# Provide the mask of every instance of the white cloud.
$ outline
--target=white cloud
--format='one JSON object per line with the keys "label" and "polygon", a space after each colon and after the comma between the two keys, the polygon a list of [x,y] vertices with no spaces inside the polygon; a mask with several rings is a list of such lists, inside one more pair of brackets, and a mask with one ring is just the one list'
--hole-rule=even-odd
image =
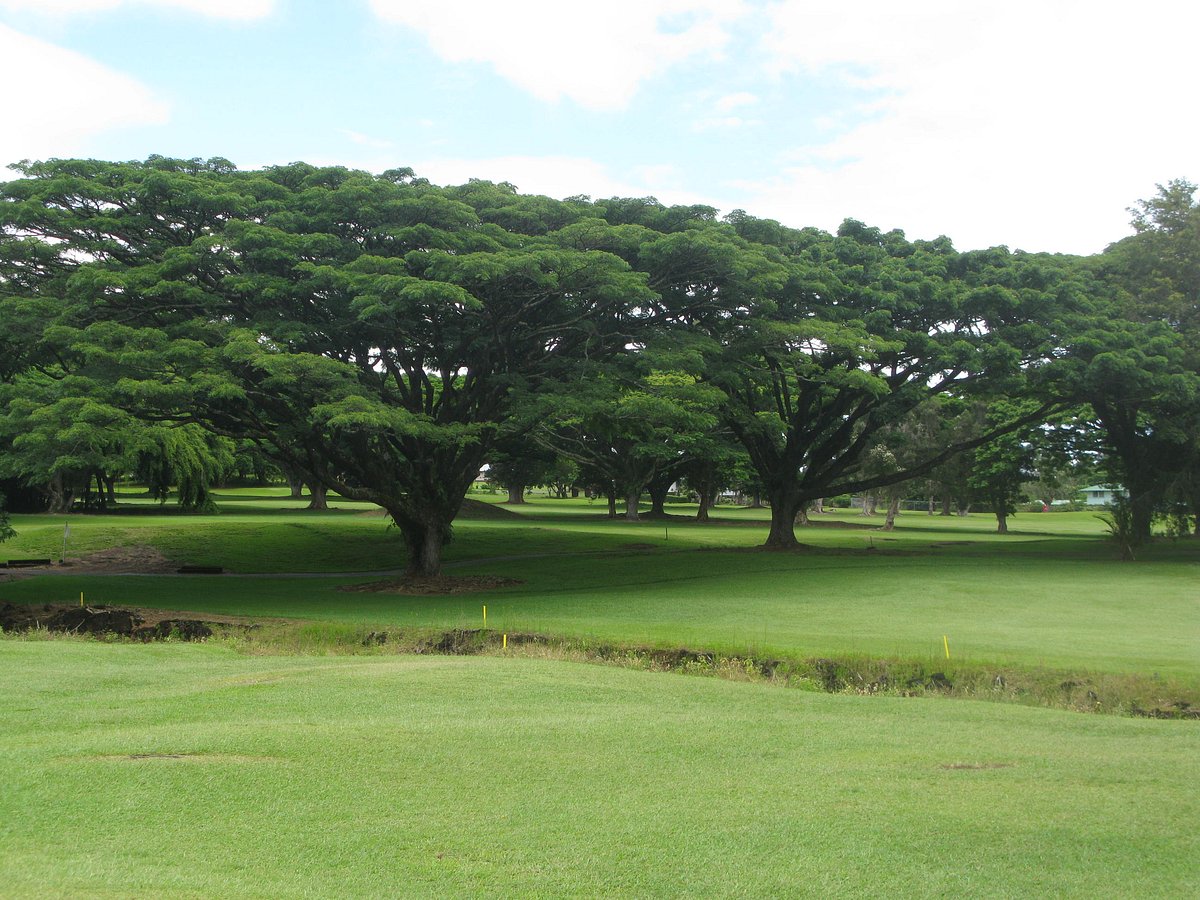
{"label": "white cloud", "polygon": [[347,137],[353,143],[378,149],[387,149],[394,146],[393,142],[385,139],[375,138],[366,134],[348,129],[339,129],[339,131]]}
{"label": "white cloud", "polygon": [[[624,175],[616,174],[604,163],[586,157],[517,155],[482,158],[436,157],[418,160],[392,153],[382,154],[375,153],[354,158],[311,155],[304,159],[314,165],[338,165],[376,173],[399,167],[411,167],[417,175],[440,185],[462,184],[473,178],[515,184],[522,194],[540,194],[560,199],[583,194],[594,198],[655,196],[665,204],[696,204],[715,205],[711,199],[679,186],[681,174],[673,164],[639,166]],[[251,161],[244,168],[283,164],[290,160],[282,158]]]}
{"label": "white cloud", "polygon": [[1200,145],[1200,120],[1191,115],[1195,77],[1189,37],[1200,29],[1200,7],[1155,0],[1134,5],[1110,0],[1015,0],[1002,4],[965,4],[949,0],[900,5],[886,0],[858,0],[849,13],[844,5],[785,0],[769,8],[771,24],[763,43],[773,73],[821,73],[875,92],[873,105],[829,142],[804,147],[776,177],[735,185],[750,193],[746,208],[787,221],[834,225],[846,215],[927,238],[946,231],[962,248],[1002,243],[1029,249],[1093,252],[1128,232],[1125,207],[1154,191],[1154,184],[1175,177],[1197,177],[1195,149]]}
{"label": "white cloud", "polygon": [[451,62],[475,62],[491,64],[499,75],[547,102],[567,98],[589,109],[610,110],[624,108],[644,81],[693,56],[718,55],[730,39],[726,27],[746,13],[745,0],[609,0],[605,4],[565,2],[561,0],[511,0],[483,3],[472,0],[370,0],[371,7],[382,19],[420,31],[438,55]]}
{"label": "white cloud", "polygon": [[165,123],[169,117],[168,105],[143,85],[84,56],[31,37],[0,24],[0,55],[10,76],[0,83],[0,104],[5,112],[6,127],[0,130],[0,167],[24,158],[66,157],[87,152],[88,140],[94,134],[118,127]]}
{"label": "white cloud", "polygon": [[725,95],[717,99],[713,104],[714,110],[719,113],[728,113],[738,108],[758,103],[759,99],[755,94],[747,92],[738,92]]}
{"label": "white cloud", "polygon": [[0,0],[0,9],[34,12],[46,15],[61,16],[84,13],[104,12],[123,6],[138,6],[159,9],[180,9],[213,17],[240,20],[250,20],[266,17],[274,11],[276,0]]}
{"label": "white cloud", "polygon": [[473,178],[514,183],[523,194],[541,194],[557,198],[585,194],[594,198],[655,196],[666,205],[708,203],[705,198],[677,186],[677,171],[671,165],[649,165],[640,167],[628,176],[615,175],[602,163],[588,158],[561,156],[505,156],[485,159],[437,158],[411,164],[417,174],[439,184],[459,184]]}
{"label": "white cloud", "polygon": [[761,120],[744,118],[739,116],[721,116],[701,119],[695,122],[692,127],[693,131],[700,132],[722,129],[737,129],[755,126],[761,124]]}

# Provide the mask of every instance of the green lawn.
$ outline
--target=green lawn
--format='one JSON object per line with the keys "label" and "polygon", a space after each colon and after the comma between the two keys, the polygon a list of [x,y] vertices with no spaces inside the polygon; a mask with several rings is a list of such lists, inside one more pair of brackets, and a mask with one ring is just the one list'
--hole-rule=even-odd
{"label": "green lawn", "polygon": [[245,657],[223,647],[0,640],[0,754],[6,760],[0,802],[0,894],[8,896],[328,896],[465,895],[980,896],[1177,897],[1196,895],[1199,807],[1193,787],[1200,773],[1200,732],[1194,723],[1128,719],[988,704],[834,696],[745,684],[531,659],[416,657]]}

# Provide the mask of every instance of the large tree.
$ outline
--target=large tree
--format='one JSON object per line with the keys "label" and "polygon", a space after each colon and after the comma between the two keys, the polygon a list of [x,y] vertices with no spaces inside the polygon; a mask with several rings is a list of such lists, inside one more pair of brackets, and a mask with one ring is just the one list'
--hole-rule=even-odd
{"label": "large tree", "polygon": [[401,528],[414,572],[435,574],[462,499],[508,418],[513,399],[562,380],[579,357],[597,359],[624,349],[651,294],[642,277],[612,253],[576,249],[552,238],[555,230],[579,217],[575,205],[517,195],[511,187],[479,183],[441,190],[401,169],[380,175],[297,164],[241,174],[224,160],[186,161],[152,158],[143,163],[55,161],[20,166],[23,177],[0,189],[0,220],[24,297],[56,306],[54,338],[94,374],[118,386],[121,404],[145,417],[176,423],[195,422],[228,436],[268,439],[284,459],[347,496],[380,504]]}
{"label": "large tree", "polygon": [[1196,436],[1200,431],[1200,205],[1194,201],[1195,184],[1175,180],[1132,209],[1135,234],[1115,244],[1088,264],[1095,306],[1088,317],[1078,323],[1068,348],[1075,367],[1067,385],[1079,401],[1089,403],[1104,434],[1110,478],[1125,487],[1133,540],[1149,539],[1154,517],[1166,511],[1172,497],[1180,497],[1180,486],[1194,481],[1200,468],[1200,448]]}
{"label": "large tree", "polygon": [[[848,220],[835,236],[814,230],[766,229],[742,213],[724,230],[691,231],[648,244],[642,262],[662,296],[666,314],[690,332],[704,334],[705,377],[724,392],[723,414],[730,429],[743,444],[771,502],[772,519],[767,547],[794,547],[796,514],[819,498],[893,484],[923,474],[953,454],[1042,415],[1058,402],[1050,397],[1027,416],[996,424],[992,431],[940,447],[908,465],[884,473],[868,465],[867,453],[883,430],[896,427],[918,406],[933,396],[1027,390],[1053,352],[1052,313],[1058,304],[1071,301],[1070,292],[1039,259],[1000,250],[958,255],[946,240],[909,243],[900,232],[886,233]],[[751,243],[742,236],[766,234],[775,246]]]}

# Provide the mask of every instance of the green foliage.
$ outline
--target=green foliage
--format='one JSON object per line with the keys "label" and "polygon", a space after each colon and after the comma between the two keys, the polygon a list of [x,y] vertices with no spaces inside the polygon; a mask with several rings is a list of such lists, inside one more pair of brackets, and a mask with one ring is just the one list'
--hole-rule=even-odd
{"label": "green foliage", "polygon": [[10,539],[16,535],[15,530],[11,527],[8,514],[5,503],[5,496],[0,493],[0,542]]}

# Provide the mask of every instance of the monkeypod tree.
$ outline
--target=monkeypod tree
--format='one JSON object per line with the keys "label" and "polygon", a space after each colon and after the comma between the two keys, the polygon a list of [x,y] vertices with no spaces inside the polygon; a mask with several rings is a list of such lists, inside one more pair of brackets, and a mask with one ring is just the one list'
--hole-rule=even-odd
{"label": "monkeypod tree", "polygon": [[1170,509],[1178,513],[1183,500],[1200,525],[1200,498],[1187,486],[1200,482],[1200,447],[1195,436],[1200,432],[1200,206],[1194,198],[1196,185],[1178,179],[1160,187],[1155,197],[1141,201],[1132,209],[1135,234],[1112,245],[1088,267],[1094,279],[1095,314],[1078,324],[1069,357],[1075,364],[1069,386],[1078,400],[1091,405],[1107,446],[1111,481],[1122,483],[1127,493],[1129,523],[1134,541],[1149,539],[1154,518]]}
{"label": "monkeypod tree", "polygon": [[[1031,429],[1019,429],[998,435],[974,450],[971,459],[970,486],[990,504],[997,520],[997,534],[1008,534],[1007,518],[1015,513],[1016,507],[1025,498],[1024,485],[1033,475],[1034,449]],[[1008,422],[1020,416],[1019,402],[1000,400],[991,404],[986,413],[986,425],[990,426],[998,422]]]}
{"label": "monkeypod tree", "polygon": [[23,178],[0,187],[0,227],[22,255],[23,294],[56,305],[54,338],[118,388],[123,406],[172,424],[194,422],[223,435],[271,442],[288,462],[348,497],[378,503],[393,517],[407,544],[411,571],[436,575],[460,503],[512,413],[512,402],[568,378],[577,360],[623,352],[652,296],[643,277],[610,252],[577,248],[553,239],[553,231],[580,217],[576,205],[519,196],[510,187],[475,183],[456,190],[437,188],[401,169],[380,175],[298,164],[242,174],[223,160],[204,162],[152,158],[143,163],[47,162],[22,166]]}
{"label": "monkeypod tree", "polygon": [[[885,233],[848,220],[835,237],[811,230],[776,234],[778,248],[743,243],[722,258],[710,254],[707,284],[684,284],[675,289],[683,319],[713,338],[706,352],[705,378],[724,392],[723,416],[746,450],[771,502],[772,515],[768,548],[795,547],[794,523],[799,512],[816,499],[898,483],[925,473],[952,455],[1044,414],[1059,402],[1051,398],[1013,421],[997,423],[990,433],[932,449],[923,457],[885,471],[871,465],[866,455],[884,429],[897,428],[912,411],[931,397],[1030,389],[1028,383],[1054,351],[1051,314],[1063,298],[1034,259],[1000,250],[959,255],[946,240],[910,243],[898,232]],[[698,293],[708,293],[716,310],[696,315],[688,308]],[[741,233],[751,224],[744,219],[735,224]]]}
{"label": "monkeypod tree", "polygon": [[572,384],[565,384],[541,405],[541,424],[534,436],[554,452],[574,461],[598,483],[612,486],[612,491],[625,499],[625,518],[630,521],[639,520],[639,501],[644,490],[655,480],[670,486],[716,424],[715,405],[718,395],[687,372],[655,370],[649,361],[629,352],[622,366],[610,366]]}

